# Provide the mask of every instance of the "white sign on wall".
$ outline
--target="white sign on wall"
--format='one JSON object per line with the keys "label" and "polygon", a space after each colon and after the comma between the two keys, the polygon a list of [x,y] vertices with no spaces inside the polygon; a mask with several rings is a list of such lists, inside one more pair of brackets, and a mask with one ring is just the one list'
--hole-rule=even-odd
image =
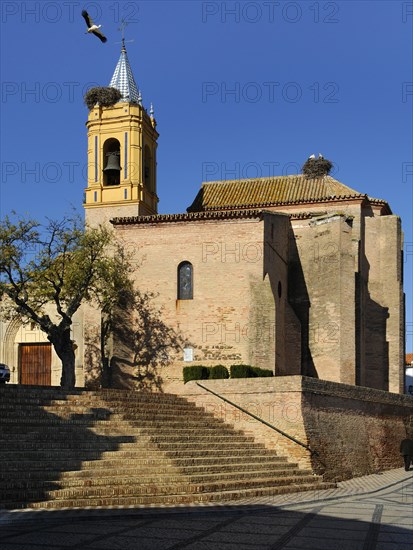
{"label": "white sign on wall", "polygon": [[193,349],[191,348],[184,348],[184,361],[187,362],[192,362],[193,360]]}

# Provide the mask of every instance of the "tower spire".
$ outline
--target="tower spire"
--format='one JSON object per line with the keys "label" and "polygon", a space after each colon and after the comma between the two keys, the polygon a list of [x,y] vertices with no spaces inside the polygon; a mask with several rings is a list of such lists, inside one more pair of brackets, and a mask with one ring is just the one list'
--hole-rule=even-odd
{"label": "tower spire", "polygon": [[124,31],[127,24],[123,19],[119,29],[122,33],[122,44],[120,57],[111,80],[109,86],[118,89],[122,95],[120,102],[135,103],[139,103],[141,100],[141,95],[138,87],[135,81],[126,51]]}

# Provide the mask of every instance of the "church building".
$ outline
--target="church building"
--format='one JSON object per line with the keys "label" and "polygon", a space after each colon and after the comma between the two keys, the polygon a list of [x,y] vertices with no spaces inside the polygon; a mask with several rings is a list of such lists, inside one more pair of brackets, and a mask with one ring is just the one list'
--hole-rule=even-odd
{"label": "church building", "polygon": [[[275,376],[299,375],[400,393],[404,392],[404,342],[403,239],[400,220],[385,200],[373,198],[334,179],[326,173],[312,178],[304,174],[264,178],[204,182],[195,197],[189,197],[187,212],[175,214],[158,214],[156,161],[158,133],[153,109],[145,110],[124,46],[110,84],[121,92],[122,99],[108,108],[97,104],[89,112],[87,123],[88,139],[88,179],[84,202],[86,224],[93,226],[103,223],[112,224],[115,234],[136,257],[136,286],[143,292],[155,293],[154,301],[161,310],[163,320],[184,341],[182,349],[169,357],[170,363],[160,374],[165,386],[177,391],[183,385],[182,368],[191,365],[223,365],[246,364],[272,370]],[[86,330],[100,332],[100,313],[87,305],[78,315],[73,338],[77,346],[77,385],[91,384],[95,372],[88,349]],[[21,348],[35,342],[38,346],[47,345],[39,330],[35,341],[26,338],[32,327],[5,328],[3,342],[4,356],[13,368],[14,382],[22,381],[21,372],[29,372]],[[114,384],[121,387],[132,385],[135,365],[114,342],[111,361]],[[49,348],[49,384],[58,384],[58,362]]]}
{"label": "church building", "polygon": [[[116,234],[137,256],[136,283],[141,290],[155,293],[164,321],[184,338],[184,347],[162,374],[165,381],[182,381],[182,367],[190,365],[246,364],[272,370],[275,375],[302,375],[349,384],[366,386],[398,393],[403,391],[404,323],[401,222],[385,201],[368,196],[326,175],[310,178],[303,174],[289,176],[203,183],[185,214],[157,214],[156,155],[158,134],[152,107],[149,113],[143,107],[124,46],[110,85],[122,92],[122,99],[112,107],[94,106],[88,117],[88,161],[89,173],[85,204],[86,222],[91,225],[110,221]],[[127,369],[125,360],[120,370]]]}

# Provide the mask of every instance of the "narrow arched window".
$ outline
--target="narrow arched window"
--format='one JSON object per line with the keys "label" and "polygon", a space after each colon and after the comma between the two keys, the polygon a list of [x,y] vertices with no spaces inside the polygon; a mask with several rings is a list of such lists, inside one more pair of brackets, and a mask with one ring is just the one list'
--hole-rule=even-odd
{"label": "narrow arched window", "polygon": [[144,152],[143,175],[143,179],[145,187],[151,191],[153,191],[153,160],[150,148],[149,148],[147,144],[144,148]]}
{"label": "narrow arched window", "polygon": [[193,299],[193,267],[190,262],[184,261],[179,264],[178,269],[178,291],[177,295],[179,300],[184,300]]}

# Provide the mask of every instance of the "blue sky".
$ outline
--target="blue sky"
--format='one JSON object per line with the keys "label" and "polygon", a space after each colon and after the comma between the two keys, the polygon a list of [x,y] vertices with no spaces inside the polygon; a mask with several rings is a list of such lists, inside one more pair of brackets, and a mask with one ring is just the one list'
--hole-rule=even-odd
{"label": "blue sky", "polygon": [[[118,29],[122,18],[127,21],[126,36],[128,56],[146,107],[153,102],[160,135],[158,153],[158,189],[160,213],[186,211],[203,180],[228,179],[295,173],[310,154],[320,152],[335,163],[333,176],[356,190],[388,201],[394,213],[402,217],[405,236],[405,289],[407,297],[408,351],[412,350],[413,209],[412,108],[413,89],[412,56],[413,1],[305,1],[223,2],[219,1],[56,2],[16,2],[3,0],[1,7],[1,149],[0,216],[13,209],[37,218],[60,217],[73,206],[81,211],[85,183],[87,110],[83,103],[83,92],[93,85],[108,85],[119,57],[121,35]],[[85,35],[85,24],[79,12],[85,8],[109,38],[104,45],[95,36]]]}

